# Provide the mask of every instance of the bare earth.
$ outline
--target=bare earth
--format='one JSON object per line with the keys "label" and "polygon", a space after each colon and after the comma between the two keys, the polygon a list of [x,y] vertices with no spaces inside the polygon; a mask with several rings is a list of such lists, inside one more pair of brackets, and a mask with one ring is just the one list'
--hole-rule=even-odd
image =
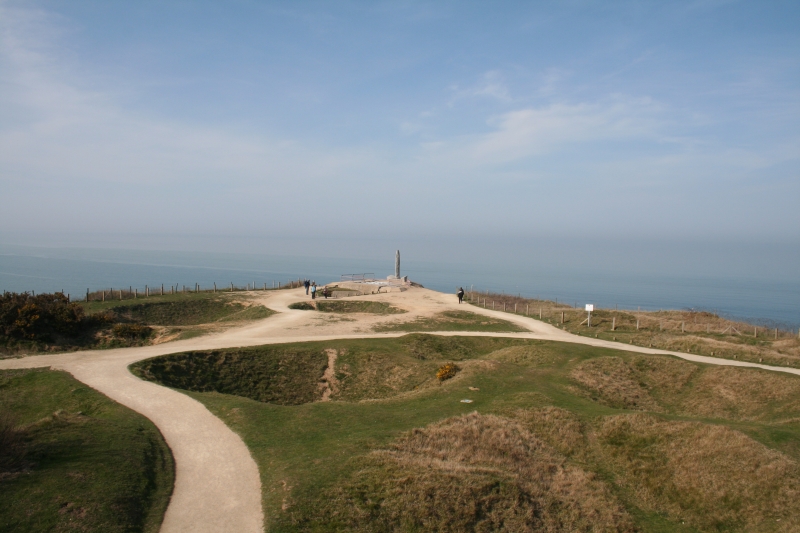
{"label": "bare earth", "polygon": [[161,529],[163,533],[182,532],[262,532],[264,522],[258,469],[243,441],[201,404],[181,393],[137,378],[128,371],[128,365],[140,360],[176,352],[280,343],[347,338],[396,337],[406,333],[373,333],[372,328],[379,323],[412,321],[420,317],[432,316],[443,311],[459,309],[509,321],[527,329],[531,333],[443,332],[439,335],[466,335],[525,338],[568,342],[648,354],[670,354],[687,360],[710,364],[758,368],[800,375],[800,370],[647,348],[573,335],[534,319],[457,303],[457,297],[420,288],[411,288],[404,292],[358,297],[353,299],[388,302],[409,312],[401,315],[333,314],[288,309],[288,304],[308,299],[303,289],[258,293],[252,293],[258,302],[280,313],[249,325],[202,337],[152,346],[98,351],[88,351],[0,360],[0,369],[46,367],[68,371],[79,380],[152,420],[162,433],[173,453],[176,465],[175,488]]}

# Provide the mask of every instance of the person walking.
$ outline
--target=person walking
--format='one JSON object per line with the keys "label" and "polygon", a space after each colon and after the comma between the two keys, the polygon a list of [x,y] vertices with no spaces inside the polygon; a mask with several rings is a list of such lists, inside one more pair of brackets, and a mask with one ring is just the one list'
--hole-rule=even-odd
{"label": "person walking", "polygon": [[306,293],[307,296],[309,294],[310,282],[307,278],[305,281],[304,279],[304,285]]}
{"label": "person walking", "polygon": [[460,287],[457,293],[458,299],[458,303],[461,304],[465,293],[463,288],[461,287]]}
{"label": "person walking", "polygon": [[314,282],[311,286],[310,291],[311,289],[311,294],[312,300],[315,299],[317,290],[317,287],[315,283]]}

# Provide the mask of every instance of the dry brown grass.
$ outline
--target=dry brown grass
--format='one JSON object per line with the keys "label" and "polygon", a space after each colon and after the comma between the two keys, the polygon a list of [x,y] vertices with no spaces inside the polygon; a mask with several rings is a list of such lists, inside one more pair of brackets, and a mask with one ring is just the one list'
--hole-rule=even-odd
{"label": "dry brown grass", "polygon": [[563,457],[515,421],[500,417],[474,413],[440,422],[423,429],[416,429],[397,440],[391,447],[371,454],[365,467],[356,473],[348,483],[336,489],[327,503],[323,529],[378,532],[393,531],[487,532],[491,531],[548,532],[627,532],[636,530],[630,517],[604,484],[591,474],[566,463]]}
{"label": "dry brown grass", "polygon": [[648,391],[646,384],[641,381],[639,375],[631,364],[619,357],[603,357],[585,361],[570,372],[572,378],[591,391],[591,397],[606,405],[617,408],[658,411],[663,410]]}
{"label": "dry brown grass", "polygon": [[589,360],[580,364],[569,375],[588,390],[588,396],[610,407],[661,412],[667,409],[695,416],[751,421],[766,420],[778,422],[800,418],[800,380],[793,376],[747,368],[725,367],[701,367],[695,364],[669,357],[655,356],[631,356],[627,357],[605,357]]}
{"label": "dry brown grass", "polygon": [[800,340],[796,331],[778,330],[776,339],[774,328],[768,328],[739,321],[729,320],[712,313],[683,310],[639,311],[607,309],[597,309],[592,315],[592,328],[585,327],[586,311],[571,306],[551,301],[521,298],[511,295],[468,293],[468,300],[483,307],[491,308],[494,301],[494,309],[513,313],[516,305],[517,313],[544,320],[572,332],[627,342],[641,346],[727,358],[733,358],[776,365],[800,367]]}
{"label": "dry brown grass", "polygon": [[800,379],[793,376],[753,369],[730,367],[706,368],[695,382],[693,389],[681,406],[681,410],[694,415],[741,420],[761,420],[790,419],[800,416]]}
{"label": "dry brown grass", "polygon": [[518,364],[526,364],[524,365],[550,363],[554,361],[555,357],[552,351],[533,345],[526,345],[522,346],[512,346],[498,350],[488,355],[493,360]]}
{"label": "dry brown grass", "polygon": [[664,421],[651,415],[633,414],[604,417],[596,434],[598,445],[619,482],[634,494],[634,499],[640,507],[660,513],[665,513],[673,520],[684,521],[703,531],[742,529],[746,531],[800,531],[800,470],[797,463],[781,453],[771,450],[741,433],[725,427],[691,422]]}
{"label": "dry brown grass", "polygon": [[568,457],[576,455],[583,456],[588,446],[583,424],[577,416],[568,410],[552,406],[548,406],[538,409],[519,409],[514,414],[514,418],[522,424],[525,428],[559,452]]}

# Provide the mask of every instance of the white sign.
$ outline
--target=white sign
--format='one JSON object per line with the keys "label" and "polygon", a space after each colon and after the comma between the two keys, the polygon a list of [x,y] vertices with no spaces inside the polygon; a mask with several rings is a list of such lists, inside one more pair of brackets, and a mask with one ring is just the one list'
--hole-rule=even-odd
{"label": "white sign", "polygon": [[586,311],[590,312],[594,311],[594,307],[593,304],[586,304],[585,309]]}

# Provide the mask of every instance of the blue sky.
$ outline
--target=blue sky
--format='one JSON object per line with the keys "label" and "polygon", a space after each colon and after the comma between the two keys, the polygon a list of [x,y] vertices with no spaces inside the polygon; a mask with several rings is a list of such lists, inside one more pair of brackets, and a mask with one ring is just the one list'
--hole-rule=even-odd
{"label": "blue sky", "polygon": [[638,238],[799,241],[800,229],[800,3],[696,1],[684,2],[212,2],[0,1],[0,234],[78,232],[135,234],[265,235],[464,236],[593,235]]}

